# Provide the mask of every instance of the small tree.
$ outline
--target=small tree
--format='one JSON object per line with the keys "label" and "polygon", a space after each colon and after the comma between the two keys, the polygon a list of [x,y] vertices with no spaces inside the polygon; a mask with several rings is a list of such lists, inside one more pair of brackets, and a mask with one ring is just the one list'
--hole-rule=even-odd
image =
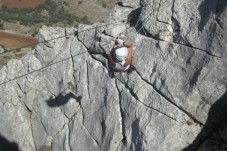
{"label": "small tree", "polygon": [[83,16],[85,17],[81,17],[81,19],[80,19],[82,23],[89,24],[91,24],[91,22],[89,21],[87,16]]}
{"label": "small tree", "polygon": [[4,30],[4,24],[2,23],[0,23],[0,30]]}
{"label": "small tree", "polygon": [[21,50],[22,49],[18,48],[17,47],[16,52],[20,52]]}

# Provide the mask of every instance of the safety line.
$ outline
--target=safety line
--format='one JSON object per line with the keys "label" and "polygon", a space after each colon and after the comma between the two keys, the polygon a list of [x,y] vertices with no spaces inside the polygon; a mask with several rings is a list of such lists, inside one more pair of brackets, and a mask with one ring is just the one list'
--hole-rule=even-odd
{"label": "safety line", "polygon": [[33,73],[41,70],[49,67],[56,64],[60,63],[69,59],[73,57],[75,57],[83,54],[89,51],[85,51],[83,52],[82,52],[72,56],[66,58],[56,62],[43,67],[32,71],[22,75],[16,77],[7,81],[0,83],[0,85],[6,84],[7,83],[18,79]]}
{"label": "safety line", "polygon": [[[127,21],[128,20],[124,19],[122,20],[121,20],[117,22],[108,23],[103,25],[97,26],[87,29],[82,30],[78,32],[79,31],[74,31],[74,32],[69,34],[65,34],[65,35],[50,39],[35,43],[36,44],[33,44],[21,47],[13,49],[12,49],[6,53],[13,51],[15,51],[15,50],[29,47],[44,43],[54,40],[65,37],[72,35],[78,35],[80,33],[91,30],[96,29],[100,27],[109,26],[107,25],[121,24]],[[89,52],[87,51],[80,53],[73,56],[71,56],[62,60],[59,61],[52,64],[48,64],[48,65],[39,69],[32,71],[20,76],[14,78],[4,82],[0,83],[0,85],[2,85],[15,80],[28,75],[41,70],[51,66],[58,63],[62,62],[76,56],[78,56],[84,53]],[[131,20],[130,23],[133,23]]]}
{"label": "safety line", "polygon": [[[72,35],[78,35],[79,33],[91,30],[96,29],[100,27],[116,24],[121,24],[121,23],[126,21],[125,19],[118,22],[105,24],[100,26],[96,26],[92,28],[82,30],[78,32],[79,31],[72,32],[74,33],[66,34],[63,36],[61,36],[47,40],[46,40],[32,44],[17,48],[13,49],[12,49],[9,51],[7,53],[15,50],[29,47],[44,43],[54,40],[66,37]],[[18,79],[28,75],[33,74],[33,73],[44,69],[49,67],[67,60],[72,58],[83,54],[90,51],[85,51],[80,53],[79,53],[56,62],[43,67],[32,71],[22,75],[16,77],[7,81],[0,83],[0,85],[2,85]],[[139,100],[138,101],[147,107],[175,121],[178,122],[174,117],[172,117],[166,113],[162,112],[155,108],[147,105]],[[150,20],[147,18],[146,18],[142,25],[137,32],[139,33],[142,28],[144,31],[144,24]],[[137,21],[136,22],[135,28],[137,28],[138,24],[141,20],[141,13]],[[144,84],[135,92],[135,96],[139,90],[146,85]],[[109,99],[112,100],[113,94],[114,94],[116,89],[115,89],[111,95]],[[92,48],[95,45],[93,41],[92,43]],[[119,80],[118,77],[115,76],[115,79]],[[133,23],[133,21],[129,21],[129,23]],[[102,105],[101,108],[99,110],[104,107]],[[127,33],[127,34],[131,32],[131,31]],[[126,39],[128,38],[126,35]],[[137,13],[133,14],[136,15],[136,14]],[[96,110],[95,114],[97,112]],[[3,54],[2,52],[1,54]]]}
{"label": "safety line", "polygon": [[[33,46],[44,43],[54,40],[58,39],[72,35],[76,35],[83,32],[95,29],[101,27],[107,26],[109,25],[120,24],[126,22],[126,19],[122,20],[121,20],[117,22],[108,23],[103,25],[97,26],[87,29],[82,30],[78,32],[79,31],[72,32],[74,33],[65,34],[65,35],[50,39],[39,42],[32,44],[21,47],[16,48],[9,50],[11,51],[4,52],[6,53],[17,50],[17,49],[21,49]],[[5,53],[0,53],[3,54]]]}
{"label": "safety line", "polygon": [[[71,56],[62,60],[59,61],[52,64],[50,64],[46,66],[36,70],[32,71],[20,76],[14,78],[4,82],[0,83],[0,85],[2,85],[15,80],[23,77],[33,73],[41,70],[51,66],[55,64],[57,64],[64,61],[76,56],[78,56],[84,53],[89,52],[87,51],[80,53],[73,56]],[[28,47],[43,43],[53,40],[69,36],[70,35],[76,34],[74,33],[76,32],[74,32],[63,36],[61,36],[47,40],[43,41],[44,42],[39,42],[39,43],[27,46]],[[116,24],[120,24],[120,22],[116,23],[111,23],[99,26],[94,27],[92,28],[86,29],[76,33],[77,34],[83,32],[88,31],[93,29],[97,29],[97,28],[109,25]],[[20,48],[19,48],[17,48],[13,50],[20,49]],[[22,48],[26,48],[24,47],[20,47]],[[11,51],[13,51],[12,49]]]}

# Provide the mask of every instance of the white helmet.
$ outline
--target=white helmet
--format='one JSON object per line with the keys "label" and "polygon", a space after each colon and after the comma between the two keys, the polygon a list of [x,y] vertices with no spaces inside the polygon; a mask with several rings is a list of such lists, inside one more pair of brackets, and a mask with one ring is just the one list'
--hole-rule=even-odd
{"label": "white helmet", "polygon": [[116,48],[115,51],[115,57],[117,62],[121,62],[125,60],[127,58],[128,54],[128,49],[126,47],[122,47],[120,48]]}

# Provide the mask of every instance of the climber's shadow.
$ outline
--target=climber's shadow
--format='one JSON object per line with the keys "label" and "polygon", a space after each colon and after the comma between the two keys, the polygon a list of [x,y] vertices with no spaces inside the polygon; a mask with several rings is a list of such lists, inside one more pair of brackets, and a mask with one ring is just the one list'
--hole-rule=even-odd
{"label": "climber's shadow", "polygon": [[210,18],[211,14],[215,14],[217,17],[217,22],[218,20],[218,16],[219,18],[220,14],[222,14],[225,9],[225,8],[227,5],[227,1],[225,0],[221,0],[217,1],[213,0],[204,0],[201,4],[198,9],[199,9],[200,14],[201,18],[199,25],[199,30],[202,31],[204,27]]}
{"label": "climber's shadow", "polygon": [[71,92],[69,93],[65,95],[64,95],[61,93],[55,98],[54,99],[52,95],[49,99],[49,100],[46,101],[48,106],[53,107],[59,107],[66,104],[71,98],[76,99],[77,102],[80,102],[82,98],[81,96],[77,96]]}
{"label": "climber's shadow", "polygon": [[17,143],[13,142],[9,142],[5,137],[0,134],[0,151],[19,151],[19,148]]}
{"label": "climber's shadow", "polygon": [[[188,146],[181,151],[194,151],[198,150],[198,147],[207,139],[209,139],[216,134],[222,129],[227,126],[227,90],[222,97],[212,105],[208,114],[208,117],[204,127],[203,128],[199,134],[193,142],[193,143]],[[223,139],[219,138],[216,140],[222,144],[227,144]],[[225,135],[227,135],[226,133]]]}

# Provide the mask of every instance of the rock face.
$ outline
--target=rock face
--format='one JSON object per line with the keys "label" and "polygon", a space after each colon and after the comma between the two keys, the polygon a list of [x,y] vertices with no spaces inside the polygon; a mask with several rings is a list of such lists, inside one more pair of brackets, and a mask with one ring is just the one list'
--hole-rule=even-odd
{"label": "rock face", "polygon": [[[78,150],[91,151],[109,150],[113,151],[140,150],[175,151],[182,150],[192,143],[209,120],[210,111],[227,90],[227,53],[225,40],[227,36],[226,18],[227,14],[226,1],[222,0],[211,3],[207,0],[201,1],[160,0],[154,1],[149,0],[135,1],[122,0],[105,19],[105,23],[99,23],[92,25],[80,25],[78,29],[70,28],[43,27],[39,32],[39,43],[35,49],[20,60],[12,60],[0,70],[0,134],[9,141],[17,143],[19,149],[25,151],[45,150],[62,151],[74,151]],[[112,38],[122,33],[126,34],[126,39],[133,41],[134,52],[133,63],[135,70],[130,74],[120,74],[116,73],[114,78],[109,77],[109,72],[107,56],[113,44]],[[226,140],[226,127],[220,135]],[[206,137],[196,146],[203,144],[202,149],[207,143],[203,143]],[[217,110],[223,108],[223,105],[219,105]]]}
{"label": "rock face", "polygon": [[5,51],[3,47],[0,45],[0,53],[3,53]]}

